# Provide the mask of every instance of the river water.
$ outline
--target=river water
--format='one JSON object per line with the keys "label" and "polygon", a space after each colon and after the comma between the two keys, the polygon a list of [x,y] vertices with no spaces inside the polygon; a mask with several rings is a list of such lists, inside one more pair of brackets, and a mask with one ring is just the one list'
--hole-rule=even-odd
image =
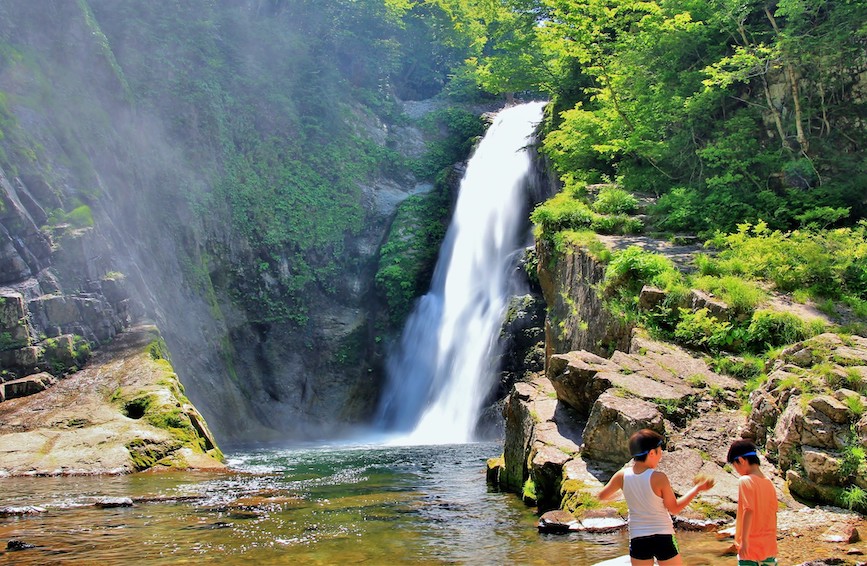
{"label": "river water", "polygon": [[[547,535],[536,532],[537,515],[514,495],[492,491],[485,485],[485,459],[502,451],[497,443],[402,447],[365,446],[253,451],[230,455],[229,473],[147,473],[113,477],[0,478],[0,506],[40,506],[45,511],[28,516],[0,517],[0,564],[278,564],[563,564],[588,565],[627,553],[627,535]],[[706,535],[679,535],[687,564],[713,564],[713,553],[720,544]],[[133,507],[101,508],[93,506],[98,497],[130,497]],[[35,545],[32,549],[4,552],[7,541],[15,539]]]}

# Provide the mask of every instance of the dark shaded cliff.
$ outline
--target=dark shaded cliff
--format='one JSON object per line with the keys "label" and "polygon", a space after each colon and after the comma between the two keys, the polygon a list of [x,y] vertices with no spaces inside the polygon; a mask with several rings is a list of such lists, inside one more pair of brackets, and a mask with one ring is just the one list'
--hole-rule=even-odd
{"label": "dark shaded cliff", "polygon": [[[408,196],[433,190],[412,168],[426,150],[423,135],[403,116],[400,104],[382,87],[391,69],[369,65],[389,58],[387,14],[353,12],[337,2],[304,11],[305,2],[148,3],[81,0],[77,3],[13,2],[0,6],[0,164],[5,174],[0,257],[5,292],[22,294],[32,326],[26,347],[42,348],[52,335],[71,335],[100,348],[134,319],[152,319],[162,331],[187,392],[223,445],[251,441],[293,440],[339,435],[344,426],[364,421],[375,401],[379,384],[369,363],[379,342],[374,322],[378,301],[374,287],[380,249],[398,205]],[[66,317],[36,316],[33,300],[49,297],[77,306]],[[372,24],[348,33],[350,17],[367,17]],[[89,315],[84,305],[97,305],[101,314]]]}

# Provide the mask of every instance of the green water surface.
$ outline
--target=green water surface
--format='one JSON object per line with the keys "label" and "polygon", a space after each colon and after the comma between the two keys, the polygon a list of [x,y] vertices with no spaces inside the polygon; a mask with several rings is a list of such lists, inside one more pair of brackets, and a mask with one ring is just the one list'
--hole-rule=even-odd
{"label": "green water surface", "polygon": [[[490,490],[484,479],[485,459],[502,451],[499,445],[485,443],[449,446],[395,447],[367,446],[252,451],[230,455],[230,473],[147,473],[116,477],[0,478],[0,506],[39,506],[45,511],[25,516],[0,517],[0,564],[376,564],[590,564],[627,553],[627,535],[546,535],[536,532],[537,515],[515,496]],[[688,564],[713,564],[697,547],[716,550],[705,536],[690,543],[695,549]],[[99,508],[93,505],[100,497],[128,497],[134,501],[133,507]],[[36,546],[20,551],[2,551],[12,538]]]}

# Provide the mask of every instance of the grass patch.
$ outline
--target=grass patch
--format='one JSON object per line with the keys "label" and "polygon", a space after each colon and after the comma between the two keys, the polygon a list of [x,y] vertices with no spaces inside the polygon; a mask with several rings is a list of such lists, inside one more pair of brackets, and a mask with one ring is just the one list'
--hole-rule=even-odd
{"label": "grass patch", "polygon": [[841,491],[838,498],[841,505],[848,509],[862,513],[867,513],[867,491],[857,486],[849,486]]}

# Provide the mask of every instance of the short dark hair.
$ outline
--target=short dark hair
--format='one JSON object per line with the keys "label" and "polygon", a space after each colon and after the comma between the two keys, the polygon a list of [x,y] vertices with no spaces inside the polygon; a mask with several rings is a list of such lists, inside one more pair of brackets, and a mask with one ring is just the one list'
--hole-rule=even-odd
{"label": "short dark hair", "polygon": [[632,456],[635,461],[645,461],[649,452],[654,449],[663,445],[664,439],[662,435],[655,431],[646,428],[638,431],[632,435],[629,440],[629,449]]}
{"label": "short dark hair", "polygon": [[752,441],[742,439],[732,442],[728,451],[727,458],[727,462],[732,463],[739,458],[743,458],[750,464],[760,464],[756,445]]}

